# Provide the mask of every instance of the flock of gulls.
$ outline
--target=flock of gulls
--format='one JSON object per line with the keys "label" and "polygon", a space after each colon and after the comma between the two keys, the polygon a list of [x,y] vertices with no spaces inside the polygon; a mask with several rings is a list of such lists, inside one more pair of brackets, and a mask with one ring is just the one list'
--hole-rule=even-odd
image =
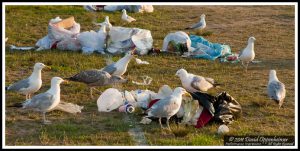
{"label": "flock of gulls", "polygon": [[[131,59],[135,57],[134,49],[125,54],[121,59],[106,66],[101,69],[91,69],[82,71],[68,78],[63,79],[59,77],[53,77],[51,80],[51,86],[49,90],[43,93],[38,94],[32,97],[30,97],[42,87],[41,70],[46,67],[51,68],[41,63],[35,63],[33,73],[27,78],[19,81],[5,88],[8,91],[15,91],[24,95],[26,95],[26,100],[21,103],[16,103],[10,107],[21,107],[25,109],[32,109],[42,113],[43,117],[43,123],[48,124],[51,122],[45,119],[45,113],[50,111],[60,103],[60,86],[61,82],[74,81],[85,83],[90,89],[90,94],[93,99],[92,91],[95,87],[128,82],[122,76],[127,70],[128,65]],[[212,88],[216,87],[221,84],[216,83],[214,79],[189,73],[184,69],[179,69],[174,76],[178,76],[182,83],[182,87],[178,87],[167,97],[156,103],[147,110],[148,116],[158,117],[162,129],[161,118],[167,118],[167,125],[169,130],[169,119],[178,112],[181,105],[183,95],[195,92],[205,92]],[[279,104],[279,109],[282,105],[286,94],[285,85],[277,79],[276,70],[271,70],[269,74],[269,80],[267,88],[268,96]],[[249,37],[247,46],[239,53],[239,58],[247,72],[248,64],[252,62],[255,56],[254,49],[254,41],[257,40],[253,37]],[[198,23],[185,29],[189,29],[202,30],[206,27],[205,16],[206,15],[202,14]],[[126,10],[123,10],[121,19],[129,23],[137,20],[127,15]],[[109,21],[109,17],[107,15],[104,22],[98,25],[112,27]]]}

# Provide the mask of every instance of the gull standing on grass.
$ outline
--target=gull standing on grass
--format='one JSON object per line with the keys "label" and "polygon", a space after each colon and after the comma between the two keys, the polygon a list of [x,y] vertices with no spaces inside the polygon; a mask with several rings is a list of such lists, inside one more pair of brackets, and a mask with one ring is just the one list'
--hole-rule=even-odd
{"label": "gull standing on grass", "polygon": [[125,79],[119,76],[114,76],[116,75],[111,76],[110,74],[105,71],[104,71],[93,69],[89,70],[82,71],[79,73],[69,78],[65,78],[71,81],[75,81],[80,82],[87,84],[90,88],[90,97],[93,98],[93,94],[92,90],[94,89],[97,90],[93,87],[99,86],[103,86],[112,84],[117,83],[122,83],[127,82],[127,79]]}
{"label": "gull standing on grass", "polygon": [[33,93],[37,92],[41,87],[42,86],[41,71],[44,67],[46,67],[51,69],[50,67],[45,65],[42,63],[35,63],[33,72],[32,73],[28,78],[21,80],[15,83],[10,85],[5,88],[8,91],[15,91],[22,94],[26,95],[26,99],[29,99]]}
{"label": "gull standing on grass", "polygon": [[111,64],[99,70],[104,71],[105,71],[109,73],[110,75],[121,76],[126,72],[127,68],[128,65],[131,59],[134,58],[135,49],[134,47],[134,50],[132,50],[126,53],[126,55],[122,58],[118,60],[118,61]]}
{"label": "gull standing on grass", "polygon": [[269,76],[269,80],[267,88],[268,94],[271,99],[275,101],[279,104],[279,107],[280,109],[284,101],[285,95],[286,97],[286,92],[285,85],[277,79],[276,72],[275,70],[270,70]]}
{"label": "gull standing on grass", "polygon": [[60,102],[60,83],[66,81],[59,77],[53,77],[51,80],[51,86],[49,90],[44,93],[40,93],[40,94],[34,96],[30,99],[25,100],[23,103],[17,103],[8,107],[21,107],[24,109],[32,109],[36,111],[41,112],[43,117],[43,124],[50,124],[51,122],[47,120],[46,120],[45,116],[46,112],[48,112],[54,109]]}
{"label": "gull standing on grass", "polygon": [[205,14],[202,14],[200,17],[200,21],[198,23],[184,29],[192,29],[201,30],[205,28],[206,27]]}
{"label": "gull standing on grass", "polygon": [[176,73],[175,75],[179,77],[181,81],[183,87],[189,92],[198,92],[200,91],[205,92],[209,89],[217,86],[221,84],[219,84],[215,83],[214,79],[210,78],[208,78],[196,75],[189,73],[184,69],[179,69]]}
{"label": "gull standing on grass", "polygon": [[122,13],[121,19],[124,21],[128,22],[129,23],[133,21],[135,21],[137,20],[132,17],[127,15],[125,8],[124,10],[123,8]]}
{"label": "gull standing on grass", "polygon": [[159,123],[162,129],[163,129],[162,123],[161,122],[161,118],[166,117],[167,119],[167,126],[170,131],[171,131],[169,124],[169,119],[179,111],[182,101],[182,95],[185,94],[189,94],[185,89],[181,87],[176,87],[178,88],[175,88],[173,93],[169,96],[160,100],[157,102],[146,111],[149,117],[155,117],[159,118]]}
{"label": "gull standing on grass", "polygon": [[[249,63],[254,60],[255,56],[254,47],[254,41],[257,40],[253,37],[251,37],[248,39],[248,43],[246,47],[246,48],[243,49],[240,53],[238,58],[239,58],[240,61],[241,59],[242,65],[246,68],[246,72],[247,72],[247,68]],[[243,64],[246,63],[246,66]]]}

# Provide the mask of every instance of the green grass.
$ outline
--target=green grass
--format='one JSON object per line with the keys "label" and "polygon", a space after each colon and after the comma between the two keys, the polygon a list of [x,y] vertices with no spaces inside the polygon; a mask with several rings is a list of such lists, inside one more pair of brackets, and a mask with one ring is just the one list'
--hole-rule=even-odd
{"label": "green grass", "polygon": [[[174,75],[178,69],[183,68],[192,73],[213,78],[223,84],[221,88],[209,90],[210,94],[215,95],[223,91],[227,91],[231,95],[241,104],[243,112],[242,117],[229,126],[229,135],[295,135],[295,46],[294,34],[295,30],[294,17],[295,8],[290,6],[154,6],[154,13],[128,13],[138,20],[131,24],[123,24],[127,27],[136,27],[150,30],[154,40],[154,48],[161,48],[164,37],[169,33],[181,30],[194,34],[198,32],[183,29],[198,21],[201,14],[206,13],[207,28],[201,33],[208,41],[229,44],[233,52],[237,52],[245,47],[248,37],[253,35],[257,39],[255,43],[256,60],[263,61],[257,64],[250,64],[246,74],[240,64],[221,63],[217,60],[213,61],[198,59],[188,59],[177,56],[163,54],[138,57],[143,60],[148,61],[151,65],[139,65],[131,61],[124,76],[130,80],[137,80],[138,76],[147,75],[154,78],[150,86],[140,86],[129,83],[116,86],[124,90],[148,89],[157,92],[162,85],[167,84],[173,88],[181,86],[181,81]],[[136,145],[128,133],[132,123],[124,120],[124,114],[116,111],[108,113],[98,113],[96,99],[90,99],[89,90],[84,84],[72,82],[61,86],[61,100],[66,102],[75,103],[84,107],[82,113],[74,115],[58,111],[54,111],[47,114],[47,118],[52,121],[53,125],[41,125],[41,115],[34,112],[24,111],[20,109],[6,108],[5,129],[6,146],[21,145],[27,146],[32,145],[73,145],[104,146],[113,145],[124,146]],[[8,37],[7,45],[32,46],[41,38],[47,34],[47,24],[50,19],[58,16],[66,18],[72,15],[81,26],[81,31],[96,30],[100,27],[93,26],[92,21],[102,22],[107,14],[114,26],[123,26],[120,17],[122,12],[99,12],[93,13],[85,11],[82,6],[7,6],[5,10],[5,36]],[[7,48],[5,52],[5,86],[29,75],[35,62],[42,62],[52,67],[52,70],[42,70],[43,87],[37,93],[45,92],[50,86],[50,80],[53,76],[68,77],[82,70],[95,68],[100,69],[105,65],[105,57],[98,54],[86,55],[76,52],[55,50],[35,51],[12,51]],[[208,146],[223,145],[223,137],[216,134],[219,124],[210,124],[201,129],[197,129],[191,126],[187,127],[183,126],[177,127],[174,122],[170,124],[174,133],[166,131],[161,131],[158,123],[153,122],[149,125],[141,125],[145,134],[148,144],[155,146],[159,145],[166,146],[171,145]],[[278,77],[286,86],[287,94],[283,109],[279,109],[275,103],[269,100],[266,94],[266,87],[270,69],[276,69]],[[23,101],[25,96],[10,92],[5,92],[6,105]],[[141,115],[133,114],[134,124],[138,124],[141,119]],[[122,56],[114,56],[112,60],[117,61]],[[97,88],[103,91],[111,86]]]}

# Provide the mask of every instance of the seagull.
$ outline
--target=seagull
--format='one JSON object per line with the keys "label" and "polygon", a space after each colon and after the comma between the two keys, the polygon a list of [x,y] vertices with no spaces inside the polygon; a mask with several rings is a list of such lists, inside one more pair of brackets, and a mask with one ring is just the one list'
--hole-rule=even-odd
{"label": "seagull", "polygon": [[[246,48],[243,49],[240,53],[238,58],[242,61],[242,65],[246,68],[246,72],[247,72],[247,68],[249,63],[253,60],[254,60],[255,55],[254,48],[254,41],[257,40],[253,37],[251,37],[248,39],[248,43],[246,47]],[[244,63],[245,61],[246,65],[245,67]]]}
{"label": "seagull", "polygon": [[189,73],[184,69],[179,69],[176,73],[175,75],[179,77],[181,81],[183,87],[189,92],[197,92],[201,91],[205,92],[209,89],[217,86],[221,84],[219,84],[215,83],[214,79],[210,78],[208,78],[196,75]]}
{"label": "seagull", "polygon": [[17,103],[8,107],[21,107],[24,109],[32,109],[36,111],[41,112],[43,117],[43,124],[49,124],[52,122],[47,120],[46,120],[45,116],[46,112],[48,112],[54,109],[60,102],[60,83],[65,82],[63,81],[68,82],[59,77],[53,77],[51,80],[51,86],[49,90],[44,93],[41,93],[32,97],[31,99],[28,99],[21,103]]}
{"label": "seagull", "polygon": [[68,80],[73,81],[81,82],[87,84],[90,88],[90,95],[92,99],[93,97],[92,90],[96,88],[93,87],[99,86],[103,86],[116,83],[122,83],[127,82],[127,79],[123,79],[122,77],[114,75],[112,76],[108,73],[105,71],[104,71],[93,69],[89,70],[82,71],[78,73],[71,77],[67,78]]}
{"label": "seagull", "polygon": [[136,19],[135,19],[130,16],[128,16],[125,9],[122,10],[122,15],[121,19],[125,21],[131,23],[129,22],[136,21]]}
{"label": "seagull", "polygon": [[279,108],[281,108],[282,105],[285,97],[286,95],[285,85],[281,82],[278,79],[276,75],[276,71],[274,70],[270,70],[269,76],[269,80],[267,88],[268,94],[271,99],[275,101],[279,104]]}
{"label": "seagull", "polygon": [[99,25],[104,26],[104,25],[110,29],[112,28],[112,26],[109,20],[109,16],[106,16],[105,19],[105,21],[101,23],[94,23],[95,25]]}
{"label": "seagull", "polygon": [[159,118],[159,123],[162,129],[163,129],[162,123],[161,122],[161,118],[166,117],[167,119],[167,125],[169,130],[171,131],[169,124],[169,119],[179,111],[182,101],[182,95],[185,94],[189,94],[185,89],[181,87],[176,87],[178,88],[175,88],[171,95],[165,98],[160,100],[153,105],[146,111],[149,117],[155,117]]}
{"label": "seagull", "polygon": [[201,30],[205,28],[206,27],[205,14],[202,14],[200,17],[200,21],[198,23],[184,29],[192,29]]}
{"label": "seagull", "polygon": [[130,61],[134,56],[134,50],[127,52],[125,56],[117,61],[117,62],[112,63],[101,69],[99,70],[104,71],[105,71],[112,75],[119,76],[121,76],[126,72],[127,68],[128,65]]}
{"label": "seagull", "polygon": [[15,83],[10,85],[5,88],[8,91],[15,91],[22,94],[26,95],[26,99],[29,99],[31,95],[32,94],[38,91],[41,87],[42,86],[41,71],[44,67],[51,69],[50,67],[45,65],[42,63],[35,63],[33,72],[32,73],[28,78],[21,80]]}

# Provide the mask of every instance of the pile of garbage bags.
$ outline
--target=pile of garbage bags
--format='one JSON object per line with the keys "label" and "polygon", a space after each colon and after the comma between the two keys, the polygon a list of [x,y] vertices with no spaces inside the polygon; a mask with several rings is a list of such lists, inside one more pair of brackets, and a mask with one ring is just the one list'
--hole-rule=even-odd
{"label": "pile of garbage bags", "polygon": [[106,53],[115,54],[121,54],[130,50],[130,48],[135,47],[137,54],[142,55],[146,55],[152,47],[153,41],[150,30],[136,28],[114,27],[110,28],[109,32],[106,31],[105,26],[101,27],[99,31],[92,31],[80,32],[80,24],[74,21],[74,17],[70,17],[66,19],[62,19],[58,17],[54,18],[56,19],[51,19],[48,25],[48,35],[39,40],[35,45],[39,48],[36,50],[54,49],[65,50],[78,51],[82,50],[82,52],[86,54],[90,54],[94,52],[97,52],[102,54]]}
{"label": "pile of garbage bags", "polygon": [[[234,98],[224,91],[215,96],[205,93],[197,92],[193,93],[189,96],[183,96],[182,104],[177,114],[171,118],[179,120],[183,124],[191,125],[197,128],[201,128],[210,122],[216,122],[222,124],[230,124],[241,116],[242,110],[241,106]],[[97,100],[98,112],[110,112],[117,109],[121,112],[133,113],[137,107],[143,110],[145,114],[147,114],[145,111],[151,107],[155,103],[171,95],[173,91],[168,85],[163,85],[157,93],[149,90],[143,90],[125,91],[123,92],[119,90],[114,88],[110,88],[104,91]],[[147,124],[154,120],[158,118],[146,116],[142,118],[140,123]]]}
{"label": "pile of garbage bags", "polygon": [[229,45],[224,45],[217,43],[212,43],[207,40],[201,36],[191,35],[186,34],[185,32],[179,31],[174,33],[169,33],[164,39],[162,50],[162,52],[171,52],[180,54],[182,57],[193,58],[199,58],[203,59],[214,60],[217,58],[226,56],[232,53]]}
{"label": "pile of garbage bags", "polygon": [[95,11],[102,10],[111,12],[118,11],[125,9],[128,12],[138,13],[149,12],[153,12],[154,10],[153,6],[151,5],[88,5],[84,6],[85,9],[89,11]]}

